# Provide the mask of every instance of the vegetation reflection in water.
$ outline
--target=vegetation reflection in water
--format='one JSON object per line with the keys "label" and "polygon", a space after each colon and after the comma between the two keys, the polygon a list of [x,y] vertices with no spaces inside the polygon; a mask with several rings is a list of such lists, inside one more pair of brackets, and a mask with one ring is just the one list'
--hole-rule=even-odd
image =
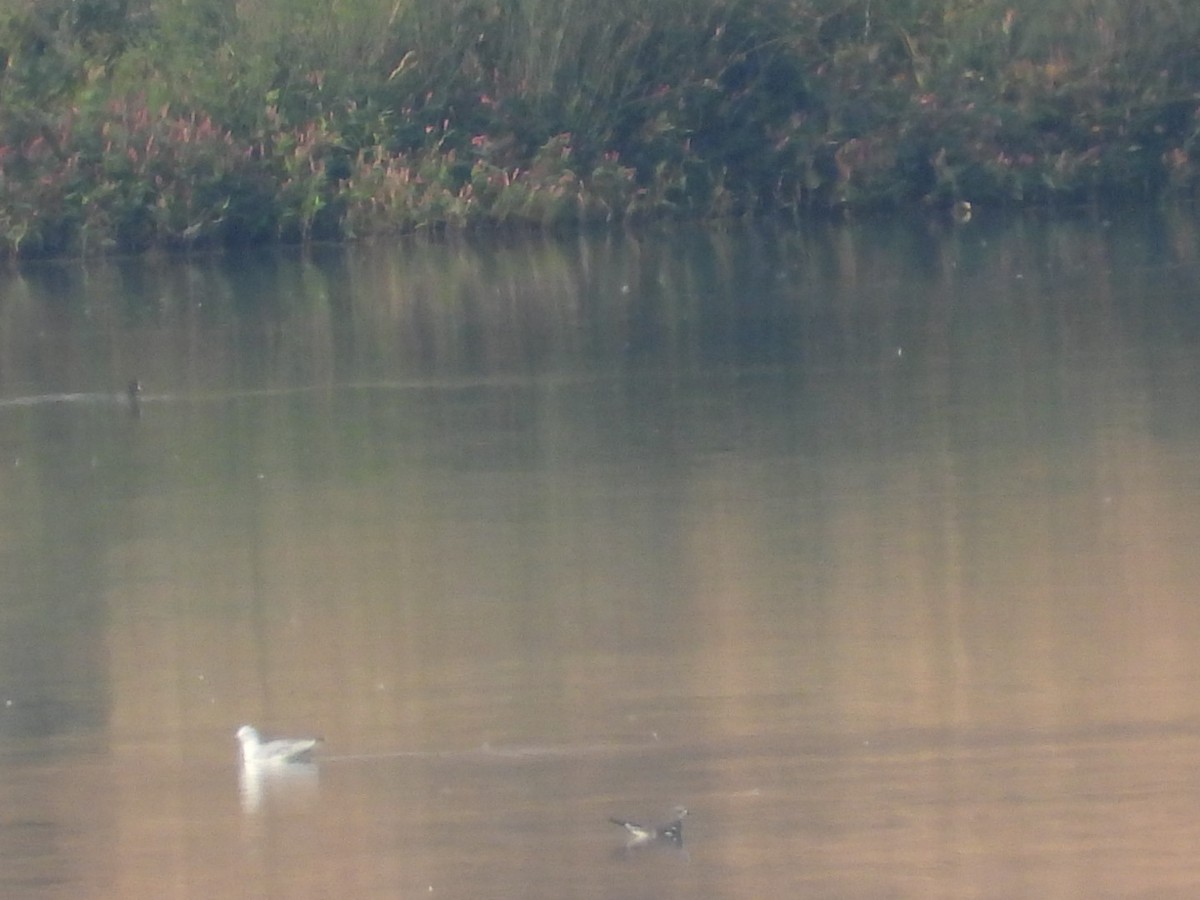
{"label": "vegetation reflection in water", "polygon": [[[727,227],[634,235],[607,235],[515,242],[486,239],[405,242],[392,249],[315,247],[312,253],[192,260],[169,266],[93,263],[85,269],[33,270],[4,276],[5,332],[14,337],[8,359],[12,372],[31,371],[38,349],[18,336],[38,332],[83,342],[89,356],[60,359],[49,377],[1,400],[10,404],[80,399],[118,399],[129,378],[140,379],[139,401],[152,404],[165,396],[216,400],[215,391],[308,390],[339,386],[406,389],[434,378],[459,388],[478,378],[520,380],[535,374],[609,376],[652,367],[706,373],[767,366],[889,366],[933,339],[956,303],[977,301],[1018,302],[1030,291],[1089,266],[1104,266],[1119,282],[1123,265],[1192,265],[1185,249],[1196,228],[1187,216],[1132,218],[1120,245],[1108,223],[978,222],[962,230],[881,222],[808,229]],[[109,393],[80,391],[94,382],[88,360],[99,356],[117,374]],[[1164,229],[1174,236],[1147,247],[1150,232]]]}

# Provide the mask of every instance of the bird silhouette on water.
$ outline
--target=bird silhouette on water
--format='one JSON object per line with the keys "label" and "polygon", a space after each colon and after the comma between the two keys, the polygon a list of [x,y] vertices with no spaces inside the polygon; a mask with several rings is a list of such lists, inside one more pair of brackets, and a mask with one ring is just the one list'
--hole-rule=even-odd
{"label": "bird silhouette on water", "polygon": [[676,846],[683,846],[683,820],[688,814],[687,808],[679,806],[674,808],[671,820],[664,824],[656,827],[643,825],[632,821],[610,817],[609,821],[624,828],[628,834],[627,846],[634,847],[659,842],[671,843]]}
{"label": "bird silhouette on water", "polygon": [[126,394],[130,411],[135,418],[140,417],[141,413],[140,399],[142,387],[139,379],[133,379],[128,384],[126,390]]}

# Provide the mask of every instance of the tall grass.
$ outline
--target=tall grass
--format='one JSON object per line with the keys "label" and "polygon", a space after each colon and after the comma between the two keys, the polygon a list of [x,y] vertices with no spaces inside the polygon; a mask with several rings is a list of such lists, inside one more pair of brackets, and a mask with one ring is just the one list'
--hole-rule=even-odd
{"label": "tall grass", "polygon": [[1193,196],[1200,181],[1193,159],[1200,127],[1200,17],[1179,0],[725,0],[0,0],[0,248],[10,253],[68,253],[355,236],[399,229],[501,225],[531,227],[664,215],[702,216],[915,204],[1072,202],[1116,194]]}

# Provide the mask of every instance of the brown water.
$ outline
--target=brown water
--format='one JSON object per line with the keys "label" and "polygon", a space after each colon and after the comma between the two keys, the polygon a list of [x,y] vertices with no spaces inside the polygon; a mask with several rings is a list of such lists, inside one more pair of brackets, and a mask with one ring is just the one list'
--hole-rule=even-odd
{"label": "brown water", "polygon": [[[1120,221],[978,222],[957,231],[881,222],[807,231],[733,229],[511,244],[420,244],[264,258],[40,267],[2,276],[0,307],[0,895],[17,897],[900,898],[1197,896],[1195,782],[1200,763],[1200,464],[1200,262],[1195,221],[1132,216]],[[316,766],[241,772],[233,731],[247,721],[269,733],[324,736]],[[659,821],[678,803],[689,807],[682,844],[629,848],[609,816]],[[145,386],[136,416],[122,393],[133,376]]]}

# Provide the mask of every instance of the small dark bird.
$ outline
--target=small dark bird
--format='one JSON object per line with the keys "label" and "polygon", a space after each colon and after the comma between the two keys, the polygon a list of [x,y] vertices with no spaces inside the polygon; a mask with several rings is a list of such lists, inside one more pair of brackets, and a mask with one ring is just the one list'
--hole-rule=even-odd
{"label": "small dark bird", "polygon": [[138,379],[133,379],[128,384],[126,390],[126,395],[128,399],[130,410],[135,417],[140,415],[140,398],[142,387]]}
{"label": "small dark bird", "polygon": [[629,835],[627,846],[637,846],[659,841],[669,842],[677,846],[681,846],[683,841],[683,818],[688,815],[688,809],[682,806],[676,806],[672,812],[672,819],[666,824],[656,827],[645,826],[634,822],[610,817],[609,821],[625,828]]}

